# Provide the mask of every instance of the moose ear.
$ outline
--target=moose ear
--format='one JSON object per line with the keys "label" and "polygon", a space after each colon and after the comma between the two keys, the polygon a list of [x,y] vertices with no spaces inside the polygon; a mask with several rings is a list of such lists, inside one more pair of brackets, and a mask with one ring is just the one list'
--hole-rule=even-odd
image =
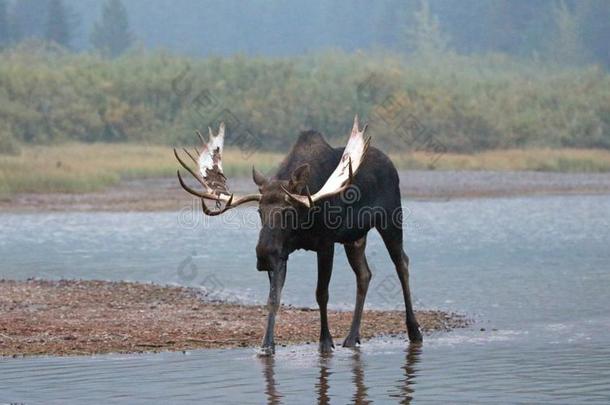
{"label": "moose ear", "polygon": [[252,174],[254,183],[260,188],[267,184],[268,182],[267,178],[261,173],[253,167],[252,168]]}
{"label": "moose ear", "polygon": [[309,180],[310,172],[310,164],[303,164],[294,170],[291,176],[291,179],[289,183],[289,189],[295,192],[300,193],[303,191]]}

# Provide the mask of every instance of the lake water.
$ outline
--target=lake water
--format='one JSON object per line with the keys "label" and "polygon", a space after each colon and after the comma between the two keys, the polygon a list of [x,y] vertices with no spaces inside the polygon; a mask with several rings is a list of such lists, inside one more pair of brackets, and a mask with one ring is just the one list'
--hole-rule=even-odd
{"label": "lake water", "polygon": [[[109,355],[92,357],[0,359],[0,402],[47,403],[98,403],[111,401],[128,403],[212,401],[229,398],[235,403],[358,403],[491,402],[609,403],[610,395],[610,196],[556,196],[546,197],[407,202],[406,250],[411,259],[412,287],[416,308],[443,309],[460,312],[476,320],[472,328],[427,336],[422,347],[409,347],[401,338],[366,341],[358,351],[339,348],[329,358],[318,356],[315,345],[280,347],[274,359],[257,359],[254,349],[216,350],[138,355]],[[258,220],[254,208],[237,209],[220,218],[202,218],[197,208],[186,207],[179,213],[88,213],[0,214],[0,278],[81,278],[125,280],[199,286],[218,298],[253,303],[265,302],[267,292],[267,275],[256,271],[254,252]],[[370,308],[402,308],[399,284],[380,238],[372,233],[366,250],[374,274],[366,304]],[[315,307],[315,254],[300,252],[291,256],[283,302]],[[351,310],[355,297],[355,281],[342,249],[337,249],[329,306]],[[344,336],[334,336],[338,344]]]}

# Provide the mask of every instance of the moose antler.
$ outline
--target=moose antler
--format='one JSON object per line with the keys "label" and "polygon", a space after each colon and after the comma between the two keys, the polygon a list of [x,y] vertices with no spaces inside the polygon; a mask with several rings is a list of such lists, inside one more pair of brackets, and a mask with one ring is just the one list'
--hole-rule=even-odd
{"label": "moose antler", "polygon": [[[197,166],[199,172],[195,171],[182,160],[176,149],[174,149],[174,154],[179,163],[203,186],[204,192],[197,191],[188,186],[184,181],[179,170],[177,172],[178,179],[182,187],[191,194],[201,198],[202,202],[202,209],[205,214],[212,216],[218,215],[223,213],[230,209],[247,202],[260,200],[261,194],[253,194],[240,197],[235,197],[228,189],[222,167],[222,156],[225,131],[225,127],[224,123],[220,123],[218,134],[215,137],[210,127],[209,130],[209,140],[207,144],[201,132],[196,131],[203,143],[203,148],[200,153],[195,147],[196,159],[187,149],[182,149]],[[206,199],[211,200],[216,202],[217,211],[213,211],[208,208],[205,203]],[[224,202],[224,208],[221,207]]]}
{"label": "moose antler", "polygon": [[364,134],[367,128],[366,124],[361,130],[357,114],[354,119],[353,127],[345,149],[337,167],[327,180],[323,187],[312,196],[307,189],[307,195],[300,195],[292,193],[282,186],[283,191],[293,200],[304,205],[309,208],[317,201],[327,197],[341,193],[344,190],[353,182],[353,178],[363,160],[370,143],[371,138],[364,139]]}

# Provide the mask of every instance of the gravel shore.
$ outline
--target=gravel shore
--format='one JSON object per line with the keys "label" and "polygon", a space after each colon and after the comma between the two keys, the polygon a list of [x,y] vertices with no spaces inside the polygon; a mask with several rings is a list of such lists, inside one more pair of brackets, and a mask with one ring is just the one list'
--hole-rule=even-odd
{"label": "gravel shore", "polygon": [[[72,280],[50,281],[34,279],[25,281],[0,280],[0,356],[53,355],[87,355],[101,353],[132,353],[169,350],[173,351],[206,348],[257,347],[262,340],[267,310],[262,306],[249,306],[209,301],[197,289],[140,283]],[[316,349],[319,330],[319,314],[317,309],[282,307],[276,327],[276,344],[309,343]],[[361,335],[363,339],[384,335],[404,335],[404,311],[365,311]],[[460,315],[438,311],[418,311],[417,316],[423,332],[447,331],[468,325],[468,320]],[[348,330],[352,314],[348,312],[329,311],[329,321],[336,344],[340,344]]]}

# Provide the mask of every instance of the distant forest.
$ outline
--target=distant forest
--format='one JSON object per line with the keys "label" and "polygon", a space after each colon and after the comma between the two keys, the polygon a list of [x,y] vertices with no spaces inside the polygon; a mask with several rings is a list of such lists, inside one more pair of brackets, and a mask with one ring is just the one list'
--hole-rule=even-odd
{"label": "distant forest", "polygon": [[[408,54],[416,46],[410,32],[423,2],[419,0],[355,0],[349,1],[331,0],[285,1],[275,0],[153,0],[130,0],[123,2],[136,45],[147,48],[163,48],[190,56],[231,55],[238,53],[261,56],[289,56],[330,48],[337,48],[349,52],[360,49],[381,48]],[[558,53],[569,53],[568,62],[578,59],[584,63],[598,63],[610,69],[610,0],[429,0],[429,11],[434,16],[450,50],[463,54],[482,53],[504,53],[514,56],[557,60]],[[49,27],[49,14],[57,11],[58,7],[64,8],[65,22],[64,45],[78,51],[94,48],[93,33],[102,13],[104,0],[0,0],[0,45],[33,37],[41,38],[53,34]]]}
{"label": "distant forest", "polygon": [[192,131],[227,121],[234,143],[255,138],[266,150],[287,150],[302,128],[322,129],[333,142],[341,140],[356,111],[369,122],[377,143],[396,150],[442,150],[461,152],[514,148],[610,148],[610,1],[501,0],[487,1],[461,0],[304,1],[84,0],[0,0],[0,153],[17,153],[21,144],[48,144],[74,141],[185,144],[193,141]]}

